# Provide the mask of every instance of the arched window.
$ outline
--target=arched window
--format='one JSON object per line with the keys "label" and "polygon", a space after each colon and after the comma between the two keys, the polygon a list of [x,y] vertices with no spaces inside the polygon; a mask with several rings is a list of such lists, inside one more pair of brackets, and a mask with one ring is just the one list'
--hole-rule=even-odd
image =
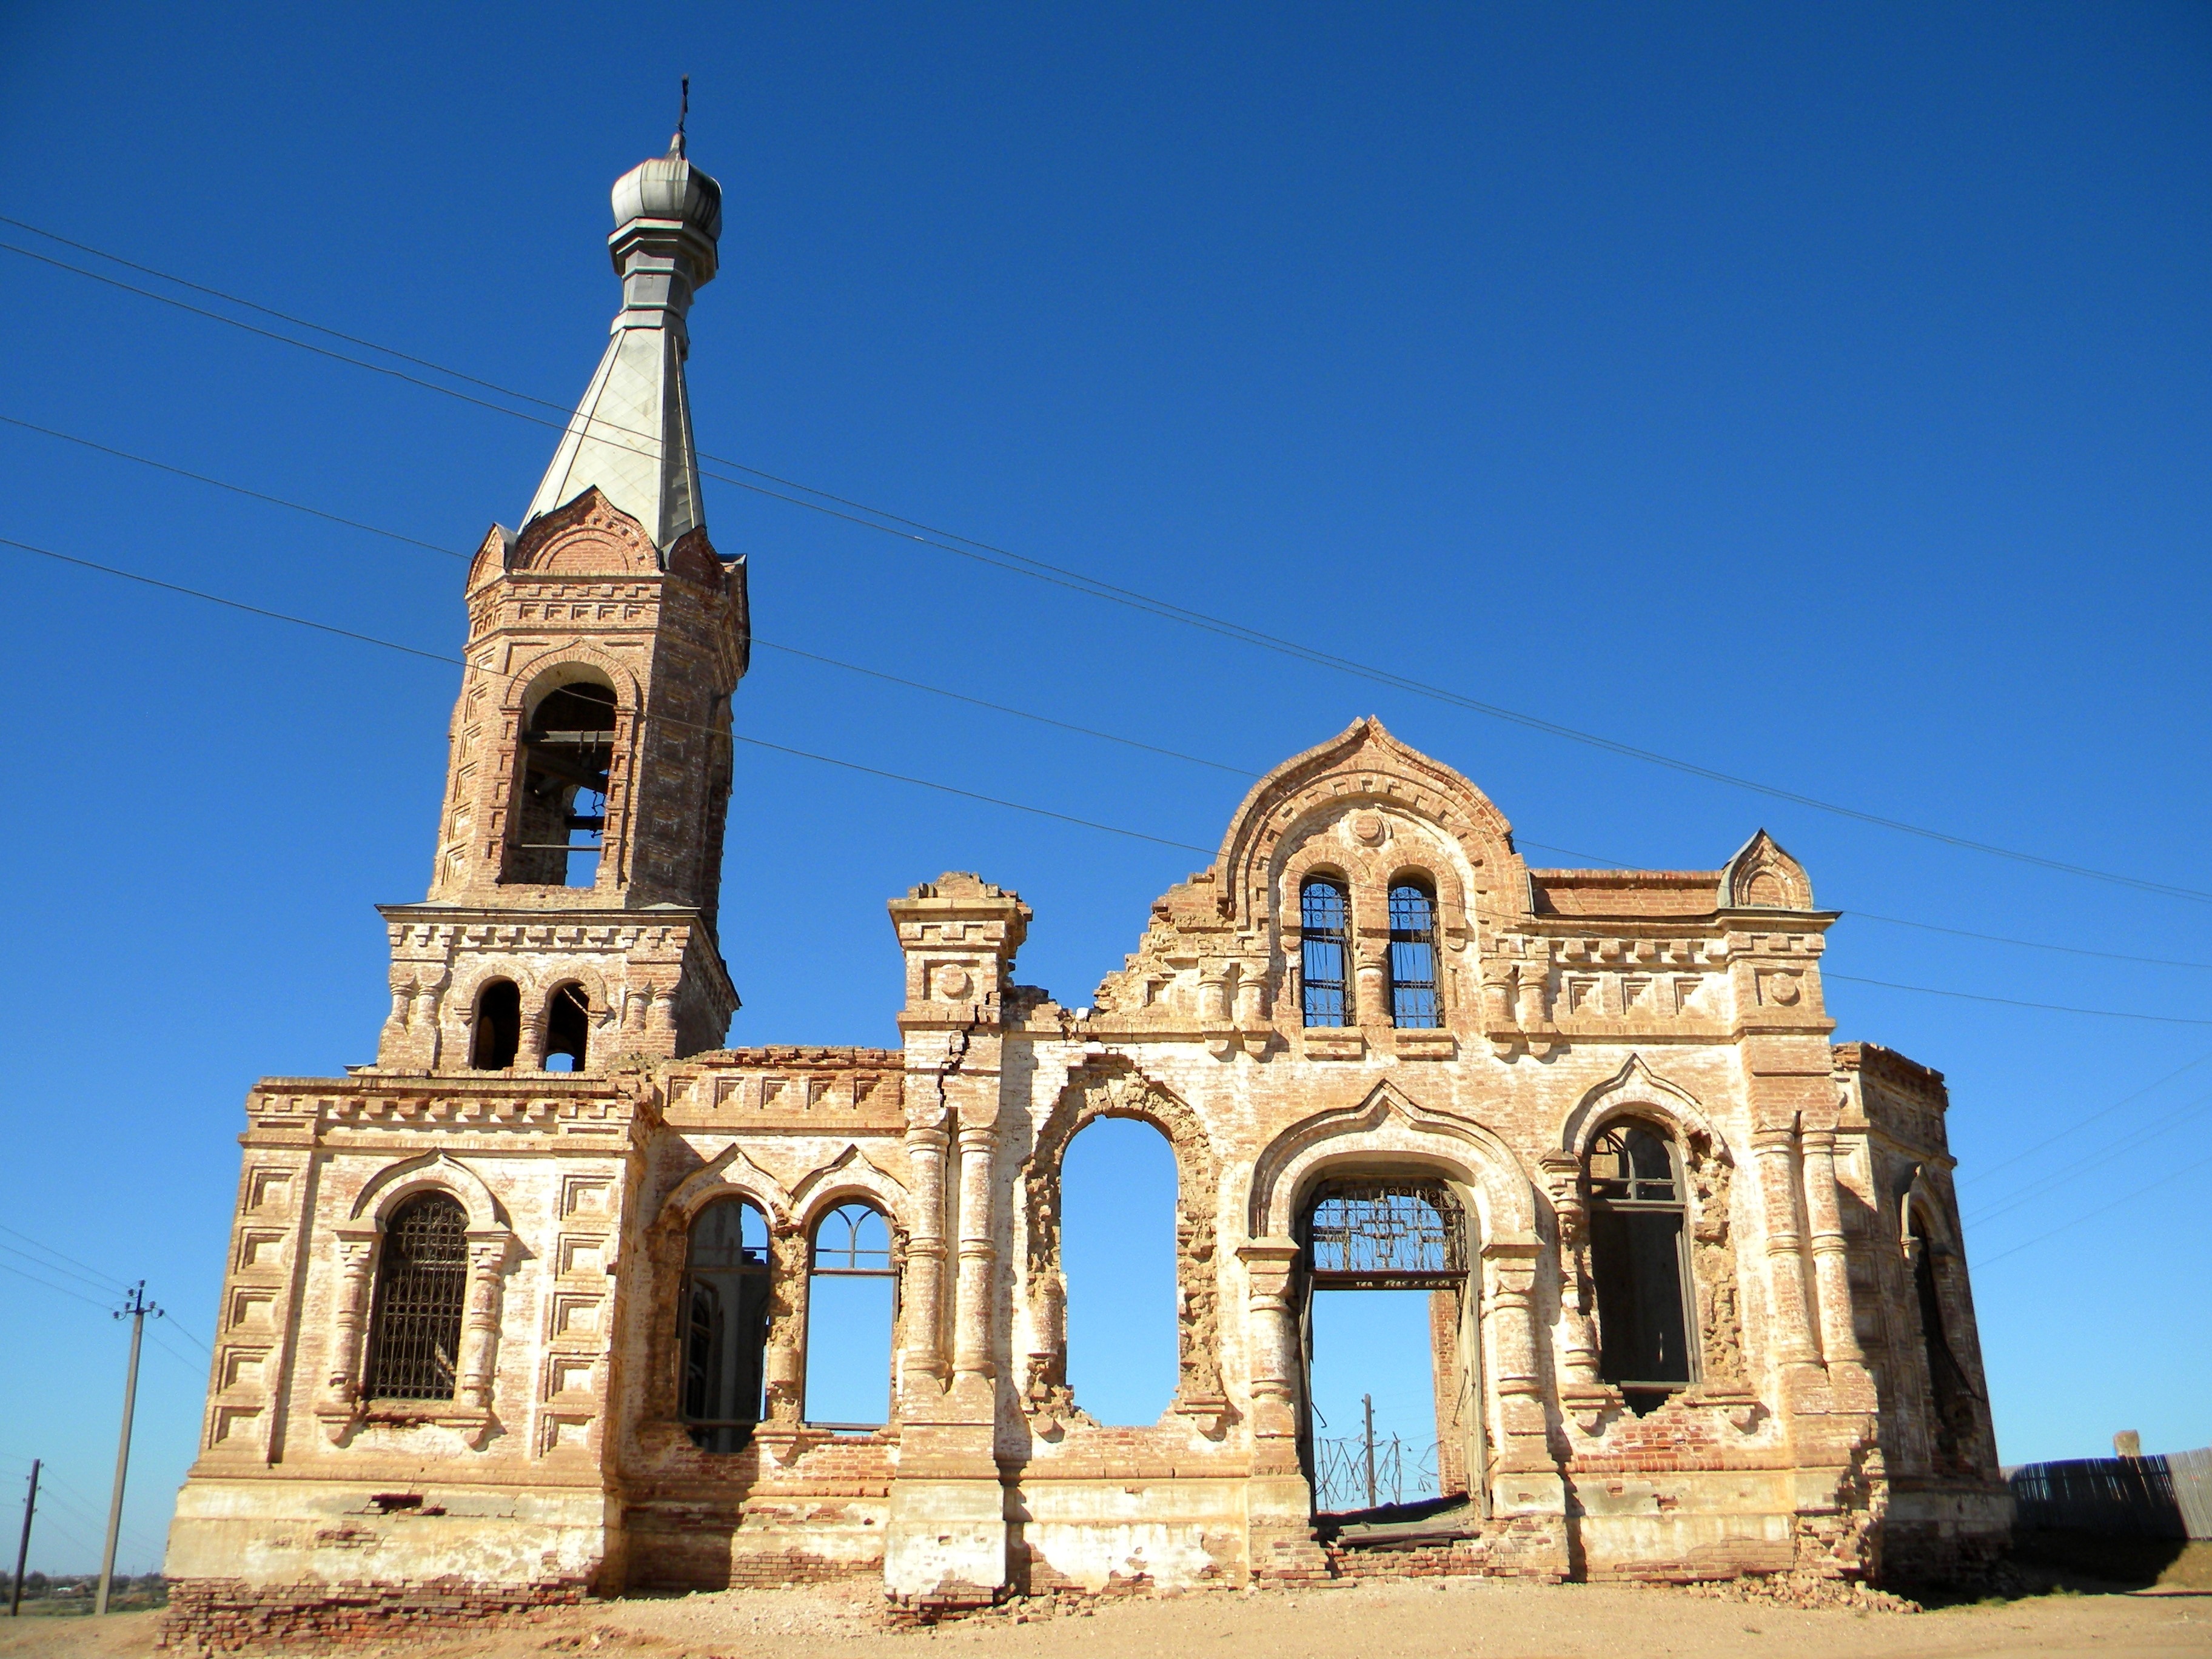
{"label": "arched window", "polygon": [[1179,1374],[1177,1244],[1179,1175],[1171,1143],[1159,1127],[1149,1121],[1102,1116],[1087,1124],[1072,1139],[1061,1158],[1058,1193],[1060,1270],[1065,1289],[1066,1376],[1077,1404],[1092,1420],[1109,1426],[1156,1423],[1175,1396]]}
{"label": "arched window", "polygon": [[843,1203],[822,1218],[815,1228],[808,1291],[805,1411],[808,1423],[831,1429],[866,1430],[879,1426],[889,1419],[892,1333],[896,1316],[896,1268],[892,1260],[889,1225],[883,1213],[863,1201]]}
{"label": "arched window", "polygon": [[596,882],[605,822],[605,810],[615,735],[616,693],[606,684],[584,680],[561,686],[538,701],[521,734],[522,775],[511,820],[506,881],[588,888]]}
{"label": "arched window", "polygon": [[1409,878],[1392,885],[1389,896],[1390,934],[1389,961],[1393,1024],[1400,1028],[1433,1029],[1441,1025],[1437,972],[1434,895],[1425,884]]}
{"label": "arched window", "polygon": [[1601,1377],[1620,1387],[1638,1410],[1648,1410],[1670,1392],[1694,1380],[1686,1312],[1686,1210],[1675,1152],[1669,1139],[1652,1127],[1631,1121],[1607,1125],[1593,1140],[1586,1163],[1591,1267],[1597,1296]]}
{"label": "arched window", "polygon": [[1316,877],[1304,880],[1300,890],[1302,934],[1301,979],[1304,1025],[1334,1027],[1348,1024],[1352,1012],[1346,973],[1349,943],[1348,891],[1344,883],[1330,878]]}
{"label": "arched window", "polygon": [[1940,1468],[1963,1470],[1973,1425],[1973,1391],[1951,1347],[1947,1333],[1937,1277],[1936,1252],[1923,1221],[1916,1213],[1911,1221],[1915,1291],[1929,1387],[1930,1423],[1934,1454]]}
{"label": "arched window", "polygon": [[744,1449],[761,1418],[770,1283],[768,1227],[763,1212],[744,1199],[731,1197],[708,1203],[692,1221],[680,1304],[682,1358],[681,1413],[695,1444],[710,1453],[733,1453]]}
{"label": "arched window", "polygon": [[454,1198],[434,1191],[410,1199],[393,1213],[387,1226],[377,1272],[365,1395],[370,1399],[452,1400],[455,1395],[458,1356],[468,1271],[465,1211]]}
{"label": "arched window", "polygon": [[571,982],[557,988],[550,997],[547,1012],[544,1070],[581,1072],[587,1062],[589,1015],[588,995],[583,986]]}
{"label": "arched window", "polygon": [[495,979],[483,985],[478,994],[472,1038],[471,1065],[476,1070],[501,1070],[514,1065],[520,1047],[520,989],[512,980]]}

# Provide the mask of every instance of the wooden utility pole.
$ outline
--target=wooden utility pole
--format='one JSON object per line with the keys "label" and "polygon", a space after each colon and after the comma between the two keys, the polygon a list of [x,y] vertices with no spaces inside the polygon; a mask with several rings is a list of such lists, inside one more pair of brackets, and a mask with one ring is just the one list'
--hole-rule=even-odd
{"label": "wooden utility pole", "polygon": [[40,1460],[33,1459],[12,1589],[10,1617],[19,1617],[24,1575],[41,1466]]}
{"label": "wooden utility pole", "polygon": [[149,1310],[159,1316],[161,1310],[145,1302],[143,1279],[130,1292],[125,1307],[115,1313],[115,1317],[131,1316],[131,1334],[118,1455],[101,1569],[94,1607],[94,1615],[104,1615],[108,1609],[113,1565],[117,1549],[131,1442],[143,1320]]}

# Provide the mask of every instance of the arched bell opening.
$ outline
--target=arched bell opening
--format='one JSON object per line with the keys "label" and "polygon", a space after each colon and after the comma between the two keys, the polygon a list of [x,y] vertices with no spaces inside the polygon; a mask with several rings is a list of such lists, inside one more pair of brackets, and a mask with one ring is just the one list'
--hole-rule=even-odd
{"label": "arched bell opening", "polygon": [[617,696],[610,684],[587,678],[571,681],[544,695],[532,708],[520,739],[520,767],[502,879],[509,882],[587,888],[596,884],[605,842],[607,803],[616,732]]}

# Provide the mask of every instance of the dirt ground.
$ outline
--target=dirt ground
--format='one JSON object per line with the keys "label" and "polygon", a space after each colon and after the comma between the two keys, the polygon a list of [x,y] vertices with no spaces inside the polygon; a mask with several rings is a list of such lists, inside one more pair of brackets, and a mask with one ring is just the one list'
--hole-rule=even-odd
{"label": "dirt ground", "polygon": [[[1498,1659],[1642,1659],[1656,1656],[1880,1656],[2212,1655],[2212,1589],[2041,1595],[1910,1613],[1851,1609],[1805,1611],[1663,1589],[1466,1580],[1362,1583],[1316,1589],[1121,1599],[1077,1611],[1030,1605],[922,1629],[888,1629],[879,1588],[869,1582],[776,1590],[744,1590],[592,1604],[527,1626],[356,1650],[365,1659],[921,1659],[955,1654],[976,1659],[1144,1659],[1188,1655],[1275,1659],[1427,1659],[1450,1654]],[[151,1659],[158,1613],[0,1622],[0,1659]]]}

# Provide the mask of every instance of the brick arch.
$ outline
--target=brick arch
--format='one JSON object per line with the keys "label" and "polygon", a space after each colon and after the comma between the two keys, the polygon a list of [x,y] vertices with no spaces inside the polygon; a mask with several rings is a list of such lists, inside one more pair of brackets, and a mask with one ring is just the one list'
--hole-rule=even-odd
{"label": "brick arch", "polygon": [[512,573],[551,576],[623,578],[658,575],[662,567],[659,551],[639,521],[611,504],[596,486],[589,487],[566,504],[538,517],[526,526],[507,556],[507,568]]}
{"label": "brick arch", "polygon": [[398,1206],[420,1192],[436,1191],[456,1199],[465,1211],[471,1232],[507,1232],[510,1224],[505,1209],[483,1176],[453,1156],[443,1152],[427,1154],[386,1166],[364,1183],[349,1210],[349,1220],[368,1221],[381,1231]]}
{"label": "brick arch", "polygon": [[[1243,927],[1257,929],[1278,912],[1274,901],[1279,872],[1310,819],[1357,806],[1397,811],[1431,824],[1459,849],[1474,878],[1476,906],[1503,921],[1526,915],[1529,901],[1525,863],[1512,846],[1510,826],[1494,804],[1461,774],[1395,738],[1371,716],[1355,722],[1335,738],[1282,763],[1257,782],[1233,816],[1217,858],[1225,910]],[[1435,871],[1440,905],[1446,898],[1447,871]],[[1454,895],[1463,907],[1468,895]]]}
{"label": "brick arch", "polygon": [[1170,1091],[1124,1066],[1088,1066],[1073,1075],[1038,1130],[1024,1181],[1027,1275],[1033,1316],[1042,1337],[1031,1358],[1024,1403],[1034,1418],[1075,1415],[1076,1403],[1066,1380],[1065,1282],[1061,1269],[1060,1197],[1066,1152],[1078,1132],[1103,1116],[1147,1121],[1168,1139],[1177,1170],[1176,1241],[1178,1381],[1172,1410],[1201,1415],[1223,1412],[1227,1406],[1220,1371],[1218,1231],[1219,1161],[1204,1126],[1190,1106]]}

